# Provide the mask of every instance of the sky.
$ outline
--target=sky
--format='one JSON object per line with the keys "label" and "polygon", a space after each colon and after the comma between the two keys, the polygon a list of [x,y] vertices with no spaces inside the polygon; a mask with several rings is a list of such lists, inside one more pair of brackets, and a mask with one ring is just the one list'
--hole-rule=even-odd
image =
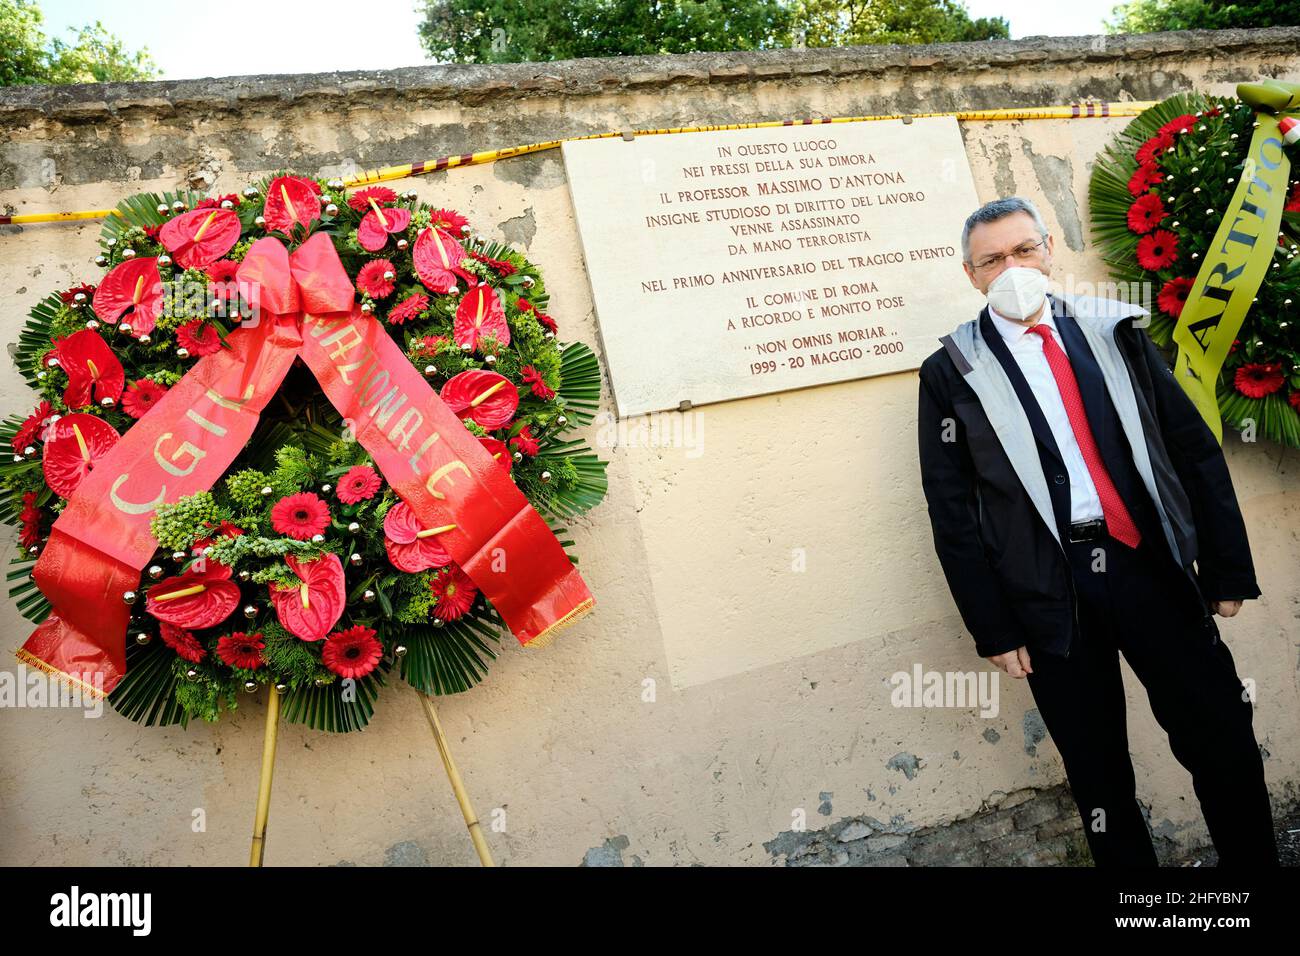
{"label": "sky", "polygon": [[[416,33],[420,17],[414,0],[224,0],[214,3],[178,3],[173,0],[37,0],[44,14],[46,36],[65,36],[66,29],[100,20],[132,50],[147,47],[166,79],[275,73],[304,73],[393,68],[427,63]],[[1074,35],[1104,33],[1102,23],[1118,0],[1073,0],[1068,4],[1046,3],[1041,0],[965,0],[971,17],[1002,16],[1009,21],[1012,38],[1040,35]]]}

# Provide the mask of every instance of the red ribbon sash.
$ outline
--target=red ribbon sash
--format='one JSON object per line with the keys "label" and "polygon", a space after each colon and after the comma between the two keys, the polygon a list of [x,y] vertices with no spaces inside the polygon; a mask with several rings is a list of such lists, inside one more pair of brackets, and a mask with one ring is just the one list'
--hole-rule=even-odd
{"label": "red ribbon sash", "polygon": [[354,290],[328,236],[316,233],[291,255],[279,240],[268,237],[253,243],[238,272],[238,279],[257,292],[260,321],[239,327],[226,338],[230,348],[204,357],[99,461],[68,501],[32,574],[54,608],[18,652],[19,658],[98,692],[109,694],[125,674],[125,635],[131,611],[121,595],[139,587],[140,572],[158,549],[148,524],[157,506],[212,487],[247,443],[267,402],[275,395],[295,357],[301,357],[391,486],[426,527],[457,526],[438,538],[525,646],[593,608],[594,597],[548,527],[507,474],[416,371],[382,326],[354,303]]}

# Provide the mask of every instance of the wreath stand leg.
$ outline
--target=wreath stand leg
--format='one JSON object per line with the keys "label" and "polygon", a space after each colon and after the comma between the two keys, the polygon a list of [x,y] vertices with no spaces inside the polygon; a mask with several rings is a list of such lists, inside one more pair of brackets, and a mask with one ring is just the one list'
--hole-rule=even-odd
{"label": "wreath stand leg", "polygon": [[418,693],[431,728],[448,777],[465,820],[469,833],[482,865],[486,867],[495,866],[483,833],[449,749],[447,741],[437,716],[432,700],[425,693]]}
{"label": "wreath stand leg", "polygon": [[263,863],[265,841],[277,740],[280,694],[272,683],[269,689],[262,760],[249,867],[261,867]]}

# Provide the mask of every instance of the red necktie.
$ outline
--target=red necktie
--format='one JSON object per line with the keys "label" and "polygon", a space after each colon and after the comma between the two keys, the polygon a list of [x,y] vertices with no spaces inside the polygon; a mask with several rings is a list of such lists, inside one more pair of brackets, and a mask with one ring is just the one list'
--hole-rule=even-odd
{"label": "red necktie", "polygon": [[1067,356],[1052,336],[1047,325],[1040,321],[1026,330],[1042,337],[1044,353],[1055,379],[1076,440],[1099,497],[1108,533],[1113,537],[1132,548],[1136,548],[1141,540],[1141,535],[1112,481],[1097,446],[1087,418],[1076,379]]}

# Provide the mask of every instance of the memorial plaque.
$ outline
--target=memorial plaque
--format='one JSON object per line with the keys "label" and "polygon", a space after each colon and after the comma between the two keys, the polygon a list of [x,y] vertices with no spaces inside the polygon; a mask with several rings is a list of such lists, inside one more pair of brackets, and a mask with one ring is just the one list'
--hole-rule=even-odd
{"label": "memorial plaque", "polygon": [[936,338],[977,313],[985,302],[961,271],[960,233],[966,216],[980,205],[955,117],[796,126],[566,142],[562,149],[619,416],[629,416],[917,368],[938,345]]}

